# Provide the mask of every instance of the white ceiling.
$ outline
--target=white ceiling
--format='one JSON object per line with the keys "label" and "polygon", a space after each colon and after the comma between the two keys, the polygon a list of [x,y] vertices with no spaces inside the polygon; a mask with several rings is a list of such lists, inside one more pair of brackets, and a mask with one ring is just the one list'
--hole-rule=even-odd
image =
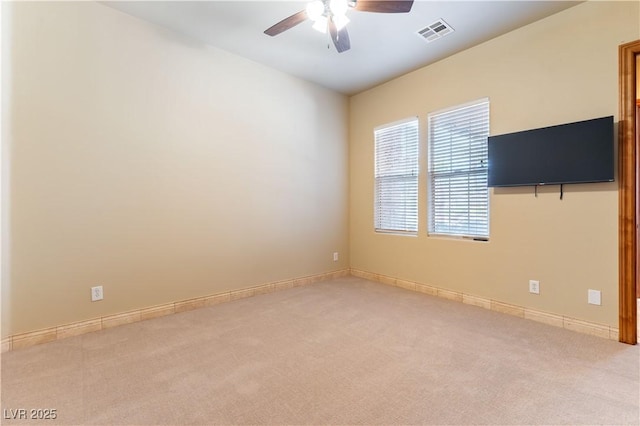
{"label": "white ceiling", "polygon": [[[350,10],[347,15],[352,21],[347,25],[351,42],[351,50],[338,54],[327,36],[312,29],[310,20],[274,37],[266,36],[263,31],[277,22],[305,8],[306,0],[282,1],[237,1],[120,1],[103,3],[123,12],[176,31],[206,43],[345,94],[354,94],[520,27],[580,3],[576,1],[436,1],[416,0],[409,14],[382,14]],[[443,19],[456,31],[429,44],[416,32],[439,19]]]}

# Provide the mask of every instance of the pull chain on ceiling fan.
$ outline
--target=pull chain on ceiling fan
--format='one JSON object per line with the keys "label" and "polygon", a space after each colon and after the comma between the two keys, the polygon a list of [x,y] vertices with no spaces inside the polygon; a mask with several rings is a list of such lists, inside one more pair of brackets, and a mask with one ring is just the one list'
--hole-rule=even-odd
{"label": "pull chain on ceiling fan", "polygon": [[340,53],[350,49],[350,41],[346,26],[349,20],[345,13],[350,9],[366,12],[385,13],[408,13],[412,8],[413,0],[315,0],[307,4],[306,9],[286,18],[264,31],[268,36],[275,36],[309,19],[314,21],[313,28],[324,33],[328,31],[336,49]]}

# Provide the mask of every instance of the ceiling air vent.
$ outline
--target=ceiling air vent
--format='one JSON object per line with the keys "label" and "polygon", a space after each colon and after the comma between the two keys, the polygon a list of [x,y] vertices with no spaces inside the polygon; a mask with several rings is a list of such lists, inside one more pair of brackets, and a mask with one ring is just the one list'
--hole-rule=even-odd
{"label": "ceiling air vent", "polygon": [[422,29],[417,32],[419,36],[423,37],[427,42],[431,42],[453,32],[455,30],[441,18],[432,24]]}

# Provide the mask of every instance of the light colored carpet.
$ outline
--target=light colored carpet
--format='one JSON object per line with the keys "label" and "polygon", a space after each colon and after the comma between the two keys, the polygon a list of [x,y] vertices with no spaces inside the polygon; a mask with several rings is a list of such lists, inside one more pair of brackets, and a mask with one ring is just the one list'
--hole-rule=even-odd
{"label": "light colored carpet", "polygon": [[474,307],[355,278],[348,277],[124,326],[4,354],[2,358],[2,410],[25,408],[57,409],[56,421],[3,420],[3,424],[393,424],[638,424],[640,420],[639,348],[572,332]]}

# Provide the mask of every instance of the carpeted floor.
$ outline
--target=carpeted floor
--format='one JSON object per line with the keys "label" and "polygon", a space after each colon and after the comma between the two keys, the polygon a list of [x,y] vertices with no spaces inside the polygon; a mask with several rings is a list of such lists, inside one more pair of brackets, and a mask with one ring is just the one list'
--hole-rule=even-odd
{"label": "carpeted floor", "polygon": [[18,409],[56,409],[57,420],[3,420],[3,424],[145,424],[515,424],[640,424],[640,348],[581,334],[426,295],[350,277],[241,300],[106,330],[2,355],[2,417],[8,417]]}

